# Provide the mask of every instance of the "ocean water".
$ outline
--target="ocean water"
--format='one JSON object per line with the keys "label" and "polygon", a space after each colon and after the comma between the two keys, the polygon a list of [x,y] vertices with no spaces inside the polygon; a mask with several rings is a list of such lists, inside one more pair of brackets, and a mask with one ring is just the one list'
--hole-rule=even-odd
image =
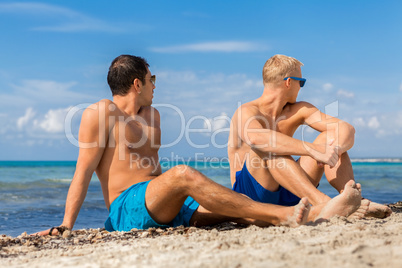
{"label": "ocean water", "polygon": [[[75,161],[0,161],[0,233],[12,236],[17,236],[24,232],[32,233],[60,225],[63,219],[65,201],[70,183],[75,170]],[[402,200],[402,159],[354,159],[353,166],[356,181],[362,184],[363,196],[379,203],[392,203]],[[108,213],[104,203],[100,184],[95,174],[91,181],[87,195],[76,222],[74,229],[87,228],[102,228]],[[188,162],[189,165],[199,170],[213,180],[225,186],[230,188],[229,167],[228,163],[216,162]],[[318,189],[332,197],[338,193],[329,185],[324,176]],[[164,169],[180,163],[162,163]]]}

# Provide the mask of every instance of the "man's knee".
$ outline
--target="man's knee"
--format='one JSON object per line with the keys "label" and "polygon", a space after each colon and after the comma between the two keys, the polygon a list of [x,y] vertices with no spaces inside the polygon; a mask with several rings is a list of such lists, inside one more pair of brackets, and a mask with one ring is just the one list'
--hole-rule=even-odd
{"label": "man's knee", "polygon": [[176,180],[176,183],[185,184],[195,183],[200,180],[200,175],[198,171],[191,167],[186,165],[177,165],[171,169],[171,173],[173,171],[172,178]]}
{"label": "man's knee", "polygon": [[288,166],[291,162],[292,164],[296,161],[289,155],[281,155],[277,156],[272,156],[263,160],[265,160],[265,168],[269,169],[267,170],[278,169],[286,169],[290,166]]}

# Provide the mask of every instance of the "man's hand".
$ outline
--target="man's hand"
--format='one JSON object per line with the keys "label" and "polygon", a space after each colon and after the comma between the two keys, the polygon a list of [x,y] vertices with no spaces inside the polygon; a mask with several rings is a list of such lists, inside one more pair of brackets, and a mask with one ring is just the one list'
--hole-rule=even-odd
{"label": "man's hand", "polygon": [[31,235],[31,236],[40,235],[38,236],[51,235],[57,235],[61,234],[65,231],[69,229],[68,228],[64,226],[59,226],[57,227],[53,227],[49,229],[32,234]]}
{"label": "man's hand", "polygon": [[335,140],[331,140],[330,143],[326,144],[312,144],[312,147],[308,146],[306,146],[306,150],[309,152],[311,157],[312,157],[319,162],[317,163],[326,164],[330,166],[330,167],[334,167],[337,163],[339,159],[339,147],[333,145],[334,141]]}
{"label": "man's hand", "polygon": [[[35,233],[31,234],[31,236],[39,235],[40,236],[49,235],[50,229],[47,230],[43,231],[42,231]],[[57,235],[58,233],[57,229],[53,229],[55,230],[52,230],[52,235]]]}

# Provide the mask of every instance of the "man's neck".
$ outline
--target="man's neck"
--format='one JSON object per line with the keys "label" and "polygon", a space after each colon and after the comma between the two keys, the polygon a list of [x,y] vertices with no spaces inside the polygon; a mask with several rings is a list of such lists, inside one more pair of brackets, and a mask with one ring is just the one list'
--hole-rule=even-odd
{"label": "man's neck", "polygon": [[142,106],[141,105],[136,97],[129,93],[128,94],[124,96],[120,96],[118,95],[113,97],[113,101],[120,110],[124,111],[127,115],[132,116],[134,116],[138,114]]}
{"label": "man's neck", "polygon": [[288,101],[285,97],[284,92],[281,88],[265,87],[262,96],[258,99],[257,99],[260,111],[264,114],[269,116],[275,118],[279,117]]}

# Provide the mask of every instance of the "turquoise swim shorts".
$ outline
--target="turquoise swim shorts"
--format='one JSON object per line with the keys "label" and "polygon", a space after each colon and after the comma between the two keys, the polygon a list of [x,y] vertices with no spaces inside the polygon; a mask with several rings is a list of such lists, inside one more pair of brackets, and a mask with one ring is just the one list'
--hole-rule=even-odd
{"label": "turquoise swim shorts", "polygon": [[189,222],[193,214],[199,205],[193,198],[189,197],[186,200],[177,216],[173,220],[173,221],[166,225],[159,224],[153,220],[149,214],[145,205],[145,192],[150,181],[138,183],[133,185],[122,193],[119,197],[114,200],[110,206],[109,211],[109,216],[105,223],[105,229],[108,231],[129,231],[134,228],[141,229],[147,229],[151,227],[160,227],[164,228],[169,227],[176,227],[181,225],[185,226],[189,226]]}

